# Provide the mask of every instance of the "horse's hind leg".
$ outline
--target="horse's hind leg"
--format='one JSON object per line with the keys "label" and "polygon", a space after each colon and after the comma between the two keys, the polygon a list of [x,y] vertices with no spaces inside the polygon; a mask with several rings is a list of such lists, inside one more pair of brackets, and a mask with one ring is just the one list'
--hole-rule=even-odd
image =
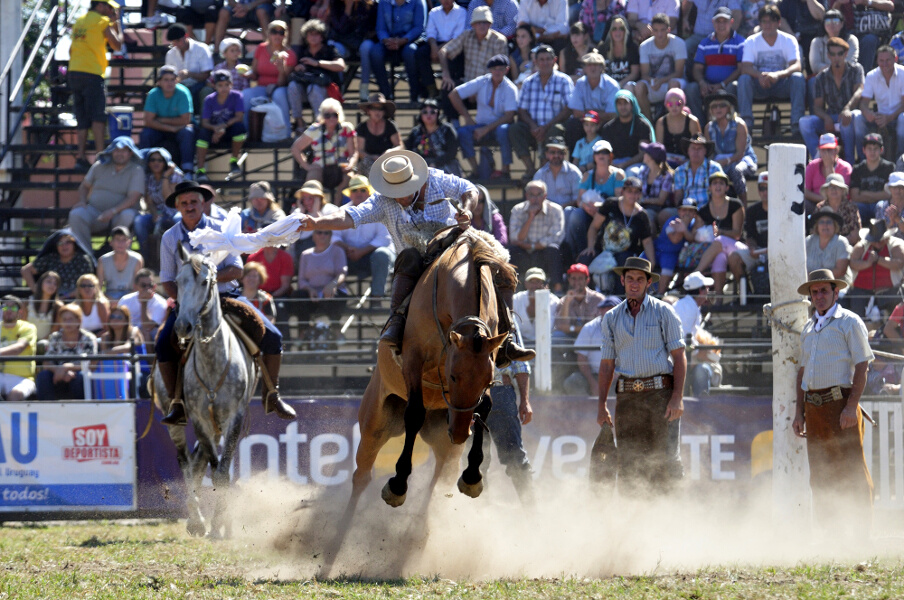
{"label": "horse's hind leg", "polygon": [[404,417],[405,425],[405,440],[403,450],[396,464],[396,475],[387,482],[382,491],[382,496],[385,502],[391,506],[398,507],[404,503],[408,487],[407,480],[411,473],[413,449],[417,435],[424,423],[426,411],[423,401],[422,389],[418,386],[412,386],[409,390],[409,395]]}
{"label": "horse's hind leg", "polygon": [[482,475],[480,471],[480,466],[484,458],[483,449],[483,441],[486,434],[485,423],[490,411],[492,403],[490,396],[485,393],[475,412],[478,417],[474,430],[472,447],[468,455],[468,464],[458,481],[458,489],[464,494],[472,498],[476,498],[482,493],[483,487]]}
{"label": "horse's hind leg", "polygon": [[234,416],[224,437],[224,446],[216,468],[212,473],[212,480],[215,492],[215,507],[209,537],[213,539],[227,539],[232,537],[232,520],[229,513],[228,492],[231,486],[230,468],[243,424],[244,415],[243,411],[239,411]]}

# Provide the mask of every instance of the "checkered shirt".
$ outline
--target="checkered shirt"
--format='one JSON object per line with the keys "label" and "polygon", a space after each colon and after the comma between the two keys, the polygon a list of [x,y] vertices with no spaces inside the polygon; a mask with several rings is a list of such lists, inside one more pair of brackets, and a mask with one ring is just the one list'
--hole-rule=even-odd
{"label": "checkered shirt", "polygon": [[538,125],[545,125],[558,115],[566,104],[574,89],[574,84],[570,77],[559,71],[554,70],[545,87],[541,84],[540,73],[531,74],[523,83],[520,95],[518,108],[526,110]]}
{"label": "checkered shirt", "polygon": [[[526,241],[530,243],[538,243],[548,246],[559,247],[564,237],[564,211],[560,206],[549,200],[544,200],[543,207],[540,213],[534,219],[529,228]],[[525,201],[513,207],[511,212],[509,229],[510,239],[517,239],[519,232],[528,219],[529,215],[529,202]]]}
{"label": "checkered shirt", "polygon": [[490,29],[487,36],[482,42],[477,40],[476,33],[472,30],[467,30],[446,44],[443,48],[449,59],[455,58],[463,52],[465,57],[464,74],[464,81],[470,81],[487,73],[486,66],[491,58],[498,54],[507,54],[508,50],[507,40],[500,32]]}

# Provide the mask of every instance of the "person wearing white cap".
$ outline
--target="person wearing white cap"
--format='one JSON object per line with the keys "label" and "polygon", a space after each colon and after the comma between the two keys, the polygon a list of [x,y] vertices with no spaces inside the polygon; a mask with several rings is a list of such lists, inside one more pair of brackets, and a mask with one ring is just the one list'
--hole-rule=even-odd
{"label": "person wearing white cap", "polygon": [[805,172],[805,186],[804,193],[806,210],[808,214],[815,210],[816,204],[822,201],[821,188],[830,174],[835,173],[842,175],[845,184],[849,184],[853,169],[850,163],[838,157],[838,142],[834,133],[825,133],[819,137],[819,156],[808,163]]}
{"label": "person wearing white cap", "polygon": [[842,220],[839,235],[847,240],[852,245],[856,244],[860,239],[861,219],[858,207],[848,200],[848,188],[840,174],[833,173],[828,176],[826,183],[821,186],[821,190],[824,200],[817,205],[817,209],[829,208],[840,216]]}
{"label": "person wearing white cap", "polygon": [[[536,339],[535,322],[536,318],[535,291],[542,289],[547,289],[547,274],[541,267],[531,267],[525,272],[524,281],[525,290],[515,294],[513,298],[513,311],[518,321],[520,330],[525,343],[529,346],[533,345]],[[551,330],[560,301],[556,295],[550,293],[549,300],[549,321]]]}
{"label": "person wearing white cap", "polygon": [[486,74],[486,64],[495,55],[507,53],[507,41],[502,34],[491,29],[493,21],[492,12],[489,7],[481,7],[474,10],[471,16],[471,29],[466,30],[440,49],[439,54],[439,62],[443,73],[442,84],[443,90],[450,91],[456,86],[449,69],[449,60],[453,59],[460,54],[464,54],[464,74],[463,81],[470,81]]}
{"label": "person wearing white cap", "polygon": [[492,29],[501,33],[508,39],[514,38],[518,23],[519,3],[515,0],[472,0],[467,6],[468,14],[468,22],[476,9],[483,6],[487,6],[491,9],[493,18]]}
{"label": "person wearing white cap", "polygon": [[878,202],[875,207],[875,218],[885,220],[889,228],[894,227],[898,229],[898,237],[901,237],[901,232],[904,232],[904,172],[893,172],[889,177],[887,182],[884,187],[885,191],[890,195],[889,199]]}
{"label": "person wearing white cap", "polygon": [[[696,270],[685,277],[682,287],[685,292],[673,306],[682,324],[682,328],[686,336],[690,337],[691,341],[699,345],[698,341],[717,342],[703,327],[701,308],[709,302],[709,294],[715,281]],[[703,350],[698,350],[693,353],[694,363],[689,369],[689,377],[692,394],[697,398],[709,394],[711,385],[718,385],[722,378],[722,368],[718,361],[718,351],[713,357],[711,352]],[[703,345],[712,345],[708,343]]]}

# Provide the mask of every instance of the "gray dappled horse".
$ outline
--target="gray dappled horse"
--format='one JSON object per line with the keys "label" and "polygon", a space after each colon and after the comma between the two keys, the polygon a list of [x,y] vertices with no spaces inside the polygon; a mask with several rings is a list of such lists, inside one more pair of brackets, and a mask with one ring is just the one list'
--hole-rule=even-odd
{"label": "gray dappled horse", "polygon": [[[205,471],[210,466],[216,499],[214,514],[211,522],[210,537],[228,537],[231,533],[231,523],[227,517],[225,492],[230,486],[230,469],[251,396],[256,386],[258,374],[252,356],[224,320],[217,288],[217,268],[211,260],[199,254],[189,255],[180,244],[179,253],[182,263],[176,278],[180,308],[174,330],[181,346],[193,341],[184,365],[183,396],[185,407],[198,441],[190,454],[187,449],[185,426],[168,426],[169,434],[177,449],[177,458],[185,479],[188,515],[187,530],[192,536],[203,536],[207,531],[198,496]],[[154,379],[155,396],[165,414],[171,402],[159,372],[155,368]],[[222,445],[217,444],[222,434]]]}

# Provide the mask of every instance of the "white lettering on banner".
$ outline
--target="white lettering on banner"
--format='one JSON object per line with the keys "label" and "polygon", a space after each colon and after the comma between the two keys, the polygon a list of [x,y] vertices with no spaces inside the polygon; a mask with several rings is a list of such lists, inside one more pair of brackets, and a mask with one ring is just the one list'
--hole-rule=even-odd
{"label": "white lettering on banner", "polygon": [[48,498],[50,491],[48,488],[38,489],[33,489],[26,487],[22,490],[15,490],[3,489],[1,497],[4,502],[34,502],[43,501]]}
{"label": "white lettering on banner", "polygon": [[[14,461],[21,464],[31,463],[38,456],[38,412],[28,412],[28,430],[27,435],[23,436],[21,422],[23,413],[15,411],[10,414],[10,453]],[[7,462],[2,431],[0,429],[0,463]],[[23,450],[23,441],[28,443]]]}
{"label": "white lettering on banner", "polygon": [[545,461],[545,457],[549,450],[551,440],[550,436],[545,435],[540,437],[534,457],[531,463],[534,473],[534,478],[538,478],[543,469]]}
{"label": "white lettering on banner", "polygon": [[681,435],[681,442],[689,446],[690,479],[695,480],[701,480],[701,461],[702,447],[709,442],[710,450],[711,480],[734,480],[736,475],[733,470],[723,470],[723,462],[734,462],[735,453],[723,451],[723,446],[735,444],[735,435]]}
{"label": "white lettering on banner", "polygon": [[[314,437],[311,443],[311,477],[315,483],[323,485],[337,485],[345,482],[348,478],[350,473],[345,469],[338,470],[335,475],[330,476],[323,473],[324,467],[344,461],[349,457],[349,442],[345,437],[338,434],[322,434]],[[328,444],[338,446],[338,451],[334,454],[324,454],[323,447]]]}
{"label": "white lettering on banner", "polygon": [[301,485],[305,485],[309,482],[307,477],[299,473],[299,445],[306,443],[308,438],[307,434],[298,434],[298,422],[293,422],[286,427],[285,434],[279,435],[279,441],[286,445],[286,461],[287,475],[290,481]]}
{"label": "white lettering on banner", "polygon": [[[247,480],[251,478],[252,472],[251,450],[254,445],[261,444],[266,450],[267,475],[269,480],[277,480],[279,477],[279,444],[276,438],[265,434],[257,434],[248,436],[241,441],[239,445],[239,459],[240,463],[239,480]],[[232,466],[230,472],[232,475]]]}
{"label": "white lettering on banner", "polygon": [[[587,453],[587,444],[583,438],[576,436],[560,436],[555,439],[552,445],[553,457],[553,476],[559,479],[563,478],[572,477],[582,478],[587,476],[587,467],[579,467],[569,472],[565,472],[564,465],[583,461],[586,457]],[[567,446],[575,446],[575,451],[569,454],[564,451]]]}

